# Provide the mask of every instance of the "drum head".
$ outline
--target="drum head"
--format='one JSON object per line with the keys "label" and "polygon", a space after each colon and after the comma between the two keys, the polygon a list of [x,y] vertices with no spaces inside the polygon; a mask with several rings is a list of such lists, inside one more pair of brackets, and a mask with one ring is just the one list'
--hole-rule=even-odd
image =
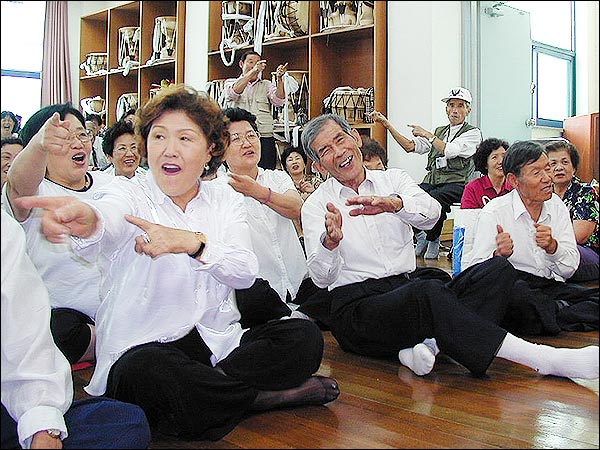
{"label": "drum head", "polygon": [[309,13],[309,1],[280,1],[281,5],[279,9],[278,20],[281,26],[293,37],[303,36],[308,34]]}

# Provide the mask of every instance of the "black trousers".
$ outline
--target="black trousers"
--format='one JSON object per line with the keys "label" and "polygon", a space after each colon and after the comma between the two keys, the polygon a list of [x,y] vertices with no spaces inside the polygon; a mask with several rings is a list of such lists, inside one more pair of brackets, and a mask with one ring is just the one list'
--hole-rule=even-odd
{"label": "black trousers", "polygon": [[452,204],[461,200],[465,185],[457,183],[446,183],[435,185],[427,183],[421,183],[419,186],[427,192],[441,204],[442,208],[440,217],[432,229],[426,231],[426,239],[429,241],[434,241],[440,237],[443,227],[444,222],[446,219]]}
{"label": "black trousers", "polygon": [[410,275],[400,275],[379,279],[371,279],[331,290],[331,332],[344,350],[371,356],[396,357],[400,349],[412,347],[427,338],[435,338],[440,350],[464,366],[475,375],[483,375],[494,358],[507,332],[494,322],[504,315],[508,302],[507,289],[511,289],[516,279],[516,271],[504,257],[496,257],[473,266],[448,283],[438,279],[410,279]]}
{"label": "black trousers", "polygon": [[112,367],[108,379],[107,396],[138,405],[143,409],[152,428],[164,434],[173,435],[186,439],[220,439],[232,430],[247,412],[260,390],[282,390],[298,386],[318,370],[323,354],[323,335],[314,322],[298,319],[290,319],[271,322],[251,328],[242,335],[240,346],[218,364],[219,370],[210,364],[211,353],[195,328],[185,337],[170,343],[147,343],[128,350]]}
{"label": "black trousers", "polygon": [[76,363],[85,353],[90,343],[91,336],[91,332],[88,324],[94,325],[94,321],[84,313],[70,308],[53,308],[51,311],[51,320],[50,325],[53,338],[57,346],[66,357],[70,364]]}
{"label": "black trousers", "polygon": [[264,169],[275,169],[277,162],[277,149],[274,137],[260,137],[261,147],[261,157],[259,161],[258,166]]}

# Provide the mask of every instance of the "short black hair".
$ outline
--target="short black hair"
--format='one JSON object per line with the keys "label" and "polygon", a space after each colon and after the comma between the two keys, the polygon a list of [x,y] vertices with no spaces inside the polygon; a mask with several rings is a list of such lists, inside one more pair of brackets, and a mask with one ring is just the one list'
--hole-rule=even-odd
{"label": "short black hair", "polygon": [[84,117],[80,111],[73,107],[71,103],[67,102],[68,103],[50,105],[42,108],[35,113],[28,119],[20,133],[20,136],[25,146],[28,144],[33,137],[42,127],[51,116],[56,112],[58,112],[61,120],[65,120],[66,114],[73,114],[85,129],[85,121]]}
{"label": "short black hair", "polygon": [[255,131],[259,131],[256,122],[256,116],[252,113],[242,108],[235,107],[224,108],[223,112],[224,116],[228,118],[230,123],[245,121],[249,122],[252,127]]}
{"label": "short black hair", "polygon": [[378,141],[368,136],[361,136],[362,142],[361,152],[364,160],[369,160],[375,157],[379,157],[383,164],[386,169],[388,164],[388,159],[386,150],[380,145]]}
{"label": "short black hair", "polygon": [[97,114],[95,114],[91,113],[93,114],[88,114],[85,116],[85,120],[88,121],[94,121],[99,127],[102,126],[103,122],[103,120],[101,116]]}
{"label": "short black hair", "polygon": [[521,170],[525,165],[530,164],[538,160],[542,155],[547,153],[539,142],[528,140],[530,141],[516,141],[508,148],[503,160],[503,169],[505,175],[512,173],[519,177],[521,174]]}
{"label": "short black hair", "polygon": [[262,56],[257,52],[253,50],[248,50],[242,54],[239,61],[243,63],[247,57],[251,55],[255,55],[259,57],[260,58],[262,58]]}
{"label": "short black hair", "polygon": [[579,153],[577,149],[570,141],[566,140],[560,140],[558,141],[553,141],[545,145],[544,149],[548,153],[565,150],[567,151],[570,157],[572,165],[577,170],[580,162],[580,158]]}
{"label": "short black hair", "polygon": [[15,133],[19,132],[21,123],[21,117],[10,111],[5,110],[1,112],[0,120],[5,118],[6,117],[10,117],[11,119],[14,123],[13,130],[12,128],[11,133]]}
{"label": "short black hair", "polygon": [[102,142],[102,148],[104,153],[109,156],[113,157],[114,144],[115,140],[121,136],[125,134],[130,134],[135,135],[134,126],[128,121],[123,120],[119,120],[107,129],[104,135]]}
{"label": "short black hair", "polygon": [[302,158],[306,166],[308,159],[306,153],[299,147],[289,146],[282,152],[281,157],[281,162],[283,169],[287,172],[288,172],[286,160],[290,155],[292,153],[298,153]]}
{"label": "short black hair", "polygon": [[501,139],[495,138],[489,138],[484,140],[478,145],[475,153],[473,157],[473,160],[476,171],[477,170],[484,175],[488,174],[487,164],[487,160],[491,153],[502,146],[507,151],[510,145],[507,141]]}
{"label": "short black hair", "polygon": [[10,137],[6,138],[1,138],[0,148],[4,146],[4,145],[17,144],[24,146],[23,141],[20,137]]}

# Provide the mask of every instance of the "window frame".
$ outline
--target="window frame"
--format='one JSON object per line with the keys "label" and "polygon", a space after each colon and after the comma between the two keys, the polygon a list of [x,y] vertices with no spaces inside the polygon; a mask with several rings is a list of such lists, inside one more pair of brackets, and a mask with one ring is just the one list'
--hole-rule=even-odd
{"label": "window frame", "polygon": [[576,109],[575,99],[576,99],[574,82],[576,75],[575,52],[571,50],[568,50],[556,47],[536,41],[532,41],[532,80],[534,87],[532,98],[532,116],[535,120],[536,125],[557,128],[563,128],[563,120],[540,117],[538,112],[539,106],[539,76],[538,78],[539,68],[538,61],[539,55],[543,55],[567,61],[567,93],[566,104],[567,102],[566,118],[571,117]]}

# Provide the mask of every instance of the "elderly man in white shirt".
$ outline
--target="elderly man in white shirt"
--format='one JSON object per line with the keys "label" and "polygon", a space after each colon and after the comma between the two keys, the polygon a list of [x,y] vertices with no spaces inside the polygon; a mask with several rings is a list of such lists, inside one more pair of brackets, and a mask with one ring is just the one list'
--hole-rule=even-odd
{"label": "elderly man in white shirt", "polygon": [[213,173],[220,164],[226,141],[226,121],[219,106],[205,94],[185,85],[178,85],[158,94],[141,109],[139,117],[142,144],[147,150],[150,172],[139,184],[117,176],[112,186],[98,193],[93,202],[86,203],[67,197],[52,198],[30,197],[17,200],[23,205],[48,209],[43,215],[43,232],[51,242],[62,242],[70,234],[76,252],[88,259],[98,258],[104,275],[101,290],[103,301],[97,315],[97,365],[86,391],[94,396],[103,394],[140,405],[144,410],[151,426],[167,434],[189,439],[219,439],[232,430],[247,412],[287,406],[320,405],[338,398],[339,389],[334,379],[312,375],[319,369],[323,350],[323,336],[312,321],[295,319],[272,322],[245,330],[239,323],[240,315],[230,296],[233,289],[250,287],[256,277],[258,264],[252,251],[242,196],[220,185],[201,181],[201,177]]}
{"label": "elderly man in white shirt", "polygon": [[2,358],[1,363],[2,420],[1,448],[14,448],[17,444],[24,448],[66,448],[147,448],[151,440],[150,430],[145,415],[139,406],[104,398],[81,400],[73,402],[73,384],[70,366],[66,358],[55,345],[50,330],[50,305],[48,291],[26,251],[25,233],[17,221],[1,209],[2,250],[1,281]]}
{"label": "elderly man in white shirt", "polygon": [[[493,256],[504,256],[516,268],[520,280],[519,287],[507,308],[507,315],[499,322],[509,329],[530,334],[556,334],[561,330],[582,330],[598,329],[598,288],[590,289],[574,284],[564,283],[577,269],[580,259],[570,215],[564,203],[553,191],[549,159],[541,144],[534,141],[521,141],[513,144],[508,150],[503,161],[503,168],[508,182],[516,188],[507,195],[493,199],[482,209],[474,229],[473,263],[484,261]],[[584,307],[583,301],[589,301],[587,312],[578,319],[573,312]],[[575,303],[580,304],[575,308],[571,308]]]}
{"label": "elderly man in white shirt", "polygon": [[363,166],[360,134],[338,115],[328,114],[313,119],[305,126],[302,136],[303,147],[319,170],[327,171],[331,175],[305,202],[302,209],[302,220],[310,275],[318,286],[328,288],[331,299],[331,331],[344,350],[371,356],[398,356],[401,362],[419,375],[425,375],[432,370],[437,352],[443,351],[476,375],[483,375],[496,356],[531,367],[543,374],[589,378],[598,378],[598,346],[590,346],[580,349],[561,349],[533,344],[510,334],[478,311],[463,305],[472,299],[486,296],[495,300],[506,296],[516,277],[515,270],[505,258],[496,258],[469,269],[446,285],[440,280],[410,278],[416,264],[412,244],[412,227],[430,228],[439,218],[440,204],[424,191],[403,170],[370,171]]}

